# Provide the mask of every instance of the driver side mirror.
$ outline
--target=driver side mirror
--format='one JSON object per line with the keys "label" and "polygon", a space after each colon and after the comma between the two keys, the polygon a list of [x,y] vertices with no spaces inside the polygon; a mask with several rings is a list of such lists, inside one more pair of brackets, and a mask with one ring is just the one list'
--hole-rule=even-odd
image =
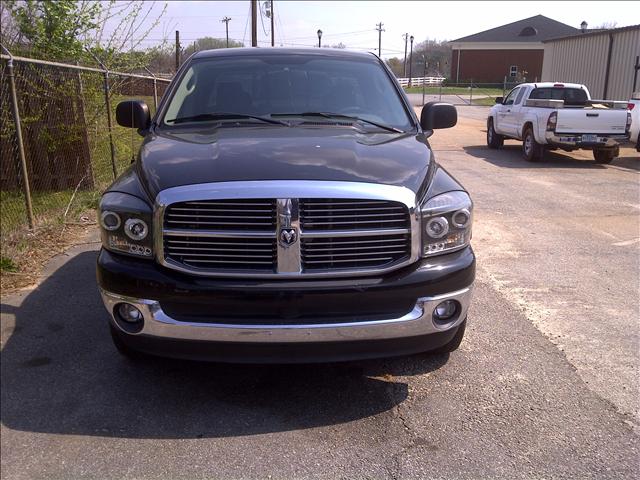
{"label": "driver side mirror", "polygon": [[116,120],[119,125],[130,128],[136,128],[140,130],[145,130],[149,127],[151,119],[149,109],[145,102],[137,100],[128,100],[119,103],[116,108]]}
{"label": "driver side mirror", "polygon": [[496,97],[495,100],[495,104],[503,104],[503,99],[504,101],[503,97],[499,96],[501,97]]}
{"label": "driver side mirror", "polygon": [[420,123],[423,130],[425,131],[448,128],[455,126],[457,122],[457,109],[451,104],[433,101],[426,104],[424,106],[421,113]]}

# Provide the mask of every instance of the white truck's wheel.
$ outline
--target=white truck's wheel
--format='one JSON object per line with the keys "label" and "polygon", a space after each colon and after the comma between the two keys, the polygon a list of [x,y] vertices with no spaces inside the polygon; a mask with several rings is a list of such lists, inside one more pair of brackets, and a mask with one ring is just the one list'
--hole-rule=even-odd
{"label": "white truck's wheel", "polygon": [[527,127],[524,133],[523,138],[523,145],[522,150],[524,159],[530,162],[535,162],[542,161],[544,157],[545,150],[543,145],[539,144],[535,139],[533,131],[531,127]]}
{"label": "white truck's wheel", "polygon": [[593,152],[595,163],[602,164],[607,164],[611,163],[614,158],[616,157],[614,149],[594,149]]}
{"label": "white truck's wheel", "polygon": [[489,118],[487,125],[487,144],[489,148],[496,149],[501,148],[504,144],[504,137],[496,132],[495,131],[492,118]]}

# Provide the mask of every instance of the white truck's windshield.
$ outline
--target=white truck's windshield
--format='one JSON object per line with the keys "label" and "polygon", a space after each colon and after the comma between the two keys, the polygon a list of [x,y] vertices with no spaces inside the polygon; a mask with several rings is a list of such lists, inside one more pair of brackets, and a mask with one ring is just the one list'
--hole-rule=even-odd
{"label": "white truck's windshield", "polygon": [[556,100],[564,100],[564,106],[584,106],[589,99],[585,90],[578,88],[548,87],[546,88],[536,88],[529,94],[529,99]]}

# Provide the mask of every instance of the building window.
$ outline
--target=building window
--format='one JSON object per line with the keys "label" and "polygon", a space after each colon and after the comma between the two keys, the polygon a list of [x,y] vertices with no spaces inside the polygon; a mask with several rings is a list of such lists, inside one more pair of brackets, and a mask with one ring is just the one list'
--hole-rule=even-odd
{"label": "building window", "polygon": [[517,75],[518,68],[517,65],[513,65],[511,66],[510,67],[510,77],[516,77]]}

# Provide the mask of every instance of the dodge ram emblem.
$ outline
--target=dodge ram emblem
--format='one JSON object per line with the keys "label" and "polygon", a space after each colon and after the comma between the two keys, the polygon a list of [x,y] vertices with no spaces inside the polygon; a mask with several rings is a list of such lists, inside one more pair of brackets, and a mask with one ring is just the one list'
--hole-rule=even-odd
{"label": "dodge ram emblem", "polygon": [[297,230],[294,228],[282,228],[279,235],[281,244],[286,247],[293,245],[297,240]]}

